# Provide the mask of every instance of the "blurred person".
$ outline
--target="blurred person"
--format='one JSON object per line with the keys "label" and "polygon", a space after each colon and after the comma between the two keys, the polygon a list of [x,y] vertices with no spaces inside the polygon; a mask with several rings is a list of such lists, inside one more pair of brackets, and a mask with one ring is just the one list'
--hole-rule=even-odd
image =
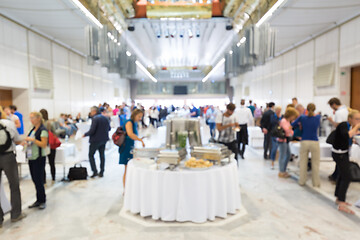
{"label": "blurred person", "polygon": [[263,146],[264,150],[264,159],[269,159],[268,151],[269,153],[271,150],[271,137],[270,133],[271,129],[271,118],[274,114],[274,109],[275,103],[273,102],[271,102],[267,104],[267,105],[269,109],[264,113],[260,122],[260,126],[264,135],[264,142]]}
{"label": "blurred person", "polygon": [[248,108],[250,109],[253,116],[254,117],[255,106],[252,104],[252,100],[249,100],[249,104]]}
{"label": "blurred person", "polygon": [[154,106],[150,108],[149,113],[150,122],[153,126],[155,128],[159,127],[158,126],[158,122],[159,112],[157,108],[157,107]]}
{"label": "blurred person", "polygon": [[235,140],[234,128],[238,126],[238,124],[234,115],[233,114],[236,108],[235,104],[231,103],[226,106],[226,110],[225,113],[221,114],[217,114],[216,119],[216,127],[219,132],[218,142],[223,144],[227,146],[229,150],[231,150],[235,155],[235,159],[238,160],[238,147],[236,139]]}
{"label": "blurred person", "polygon": [[215,133],[216,124],[216,120],[217,112],[212,104],[207,110],[206,115],[206,119],[210,129],[211,140],[213,141],[215,140],[215,136],[216,132]]}
{"label": "blurred person", "polygon": [[[271,117],[271,124],[270,129],[272,129],[277,125],[278,125],[282,117],[281,115],[282,107],[280,106],[275,106],[274,111],[275,111],[273,115]],[[274,168],[274,163],[276,159],[276,155],[278,147],[278,142],[276,137],[272,136],[271,137],[271,145],[270,158],[272,161],[272,168]]]}
{"label": "blurred person", "polygon": [[194,104],[192,104],[192,108],[190,110],[190,116],[194,118],[198,117],[199,115],[199,109],[196,108]]}
{"label": "blurred person", "polygon": [[348,116],[348,120],[337,124],[335,131],[334,141],[332,151],[332,156],[334,160],[337,164],[339,171],[339,175],[336,182],[335,197],[336,195],[336,203],[338,206],[338,210],[341,211],[352,214],[356,214],[349,208],[350,204],[346,202],[346,194],[351,181],[349,169],[350,162],[349,159],[349,149],[352,143],[352,138],[356,135],[360,134],[360,115],[359,111],[355,110],[351,110]]}
{"label": "blurred person", "polygon": [[[328,103],[333,110],[334,112],[334,120],[332,117],[328,117],[327,120],[334,126],[332,127],[337,127],[338,124],[342,122],[346,122],[348,120],[348,116],[349,112],[347,107],[344,105],[342,105],[340,99],[339,99],[335,97],[329,100]],[[336,182],[336,180],[338,177],[338,169],[337,164],[336,164],[334,172],[330,175],[328,177],[329,180],[333,182]]]}
{"label": "blurred person", "polygon": [[254,112],[255,126],[260,126],[260,121],[262,117],[263,111],[262,113],[262,108],[257,107],[257,105],[255,102],[254,105],[255,108]]}
{"label": "blurred person", "polygon": [[251,109],[245,106],[245,99],[242,99],[240,103],[240,107],[236,108],[235,112],[234,113],[236,120],[236,121],[239,125],[241,131],[237,131],[236,135],[238,148],[241,158],[244,159],[244,155],[246,147],[248,143],[248,126],[252,126],[254,121],[253,116]]}
{"label": "blurred person", "polygon": [[[44,125],[48,131],[48,135],[50,151],[49,155],[47,156],[49,162],[51,175],[52,177],[52,181],[55,181],[56,171],[55,164],[56,148],[60,146],[61,144],[60,140],[57,137],[55,133],[55,128],[52,120],[51,122],[48,117],[48,113],[46,109],[41,109],[40,112],[42,114],[44,122]],[[46,183],[46,171],[44,168],[44,183]]]}
{"label": "blurred person", "polygon": [[[11,222],[16,222],[26,217],[26,215],[22,213],[21,200],[21,194],[19,184],[19,180],[18,167],[15,154],[16,148],[16,144],[21,144],[21,139],[19,134],[13,121],[7,119],[7,116],[0,105],[0,128],[2,132],[8,133],[9,139],[4,139],[2,134],[0,146],[4,149],[0,153],[0,179],[3,171],[4,172],[8,180],[10,190],[11,204],[11,210],[10,214]],[[1,207],[1,200],[0,203],[0,227],[1,229],[4,219],[4,213]],[[8,144],[5,143],[8,142]]]}
{"label": "blurred person", "polygon": [[142,120],[143,114],[143,113],[140,109],[136,109],[132,112],[130,120],[126,120],[125,127],[126,135],[124,144],[120,147],[119,148],[119,164],[121,165],[125,165],[125,168],[123,178],[123,185],[125,190],[125,185],[128,161],[133,158],[133,154],[131,153],[135,145],[135,141],[139,141],[141,142],[143,147],[145,147],[145,145],[143,141],[143,138],[139,138],[138,135],[138,122]]}
{"label": "blurred person", "polygon": [[43,124],[43,120],[41,112],[31,112],[30,115],[30,120],[33,126],[25,139],[27,143],[26,153],[29,165],[31,177],[36,189],[36,201],[28,208],[33,208],[46,209],[46,195],[44,185],[44,176],[46,160],[46,156],[49,154],[48,141],[49,134],[47,129]]}
{"label": "blurred person", "polygon": [[122,104],[122,109],[123,109],[126,116],[126,119],[130,119],[131,113],[131,111],[128,105],[124,102]]}
{"label": "blurred person", "polygon": [[5,106],[4,111],[6,114],[8,119],[14,122],[14,123],[16,127],[16,128],[20,128],[21,127],[21,123],[19,117],[11,112],[11,111],[10,107],[6,107]]}
{"label": "blurred person", "polygon": [[125,126],[126,119],[126,115],[123,108],[120,109],[119,118],[120,122],[120,126],[124,128]]}
{"label": "blurred person", "polygon": [[[111,129],[109,120],[103,115],[99,112],[99,108],[94,105],[91,109],[92,123],[89,131],[84,134],[84,137],[89,136],[89,159],[91,167],[93,174],[91,178],[97,177],[95,176],[103,177],[105,169],[105,147],[106,143],[109,139],[108,133]],[[94,155],[97,150],[100,156],[100,172],[99,174],[96,167]]]}
{"label": "blurred person", "polygon": [[308,115],[301,114],[299,118],[295,120],[292,124],[293,127],[301,125],[302,129],[301,133],[300,152],[300,170],[299,185],[304,186],[306,182],[308,165],[308,161],[309,151],[311,155],[312,183],[314,187],[320,187],[320,177],[319,173],[320,159],[320,146],[318,136],[318,130],[320,126],[321,115],[315,115],[316,105],[311,103],[307,105]]}
{"label": "blurred person", "polygon": [[280,121],[279,126],[284,130],[286,138],[282,139],[278,138],[279,150],[280,151],[279,158],[279,172],[278,176],[281,178],[287,178],[291,176],[286,172],[287,168],[287,165],[291,157],[290,149],[289,145],[290,137],[292,137],[293,133],[292,127],[291,126],[291,122],[295,120],[298,116],[299,115],[295,108],[290,107],[286,109],[284,116]]}
{"label": "blurred person", "polygon": [[295,96],[293,99],[292,97],[292,104],[293,106],[297,106],[298,104],[298,100]]}
{"label": "blurred person", "polygon": [[133,99],[131,102],[131,107],[130,108],[131,112],[135,110],[137,107],[135,104],[135,102]]}
{"label": "blurred person", "polygon": [[17,129],[20,135],[24,134],[24,130],[23,115],[19,112],[17,110],[17,106],[15,105],[10,105],[10,107],[11,113],[17,116],[18,116],[21,126],[18,128]]}

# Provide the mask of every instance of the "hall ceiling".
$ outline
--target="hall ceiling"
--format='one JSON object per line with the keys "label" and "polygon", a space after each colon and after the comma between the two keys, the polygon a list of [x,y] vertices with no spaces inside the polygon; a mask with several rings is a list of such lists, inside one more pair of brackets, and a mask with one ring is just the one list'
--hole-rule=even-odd
{"label": "hall ceiling", "polygon": [[[246,24],[245,20],[256,22],[256,9],[250,8],[256,4],[264,5],[264,1],[256,0],[250,0],[245,2],[228,0],[228,4],[234,3],[234,7],[225,6],[224,13],[231,18],[214,18],[193,21],[189,20],[174,23],[165,21],[144,19],[127,19],[126,24],[134,25],[135,31],[131,32],[127,31],[123,35],[128,41],[130,46],[135,49],[139,59],[147,66],[154,65],[158,67],[199,66],[214,65],[232,41],[235,31],[226,31],[225,26],[229,23],[226,21],[235,19],[236,27]],[[275,12],[269,22],[271,26],[277,28],[276,52],[280,52],[309,37],[331,27],[343,20],[360,13],[360,0],[288,0],[281,9]],[[86,54],[84,32],[84,27],[91,23],[78,8],[73,5],[70,0],[1,0],[0,5],[0,13],[65,44],[82,53]],[[156,28],[160,25],[165,28],[172,29],[191,28],[194,35],[198,28],[200,33],[199,37],[194,36],[190,38],[185,35],[182,39],[178,34],[174,37],[165,37],[165,31],[161,37],[157,38]],[[239,10],[244,4],[248,4],[246,11],[254,11],[250,19]],[[97,0],[93,0],[92,4],[96,4]],[[102,17],[99,13],[96,17]],[[219,73],[219,77],[223,74]]]}

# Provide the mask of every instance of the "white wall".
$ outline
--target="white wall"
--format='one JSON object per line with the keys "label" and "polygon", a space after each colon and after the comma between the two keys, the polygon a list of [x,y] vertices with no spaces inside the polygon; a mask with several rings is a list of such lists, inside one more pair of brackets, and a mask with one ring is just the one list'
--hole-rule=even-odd
{"label": "white wall", "polygon": [[[112,105],[118,104],[129,99],[129,83],[127,79],[120,78],[118,74],[108,74],[106,68],[101,68],[99,64],[92,66],[88,66],[85,58],[49,40],[18,25],[6,19],[0,17],[0,88],[13,89],[13,101],[18,107],[19,111],[23,113],[25,122],[28,127],[28,114],[32,111],[38,111],[42,108],[47,108],[50,118],[58,117],[60,113],[70,113],[75,115],[80,111],[84,117],[89,112],[89,108],[93,105],[97,105],[101,102],[108,102]],[[34,89],[33,78],[33,66],[50,69],[53,73],[54,87],[53,91],[41,91]],[[118,97],[114,97],[114,91],[115,87],[119,89]]]}
{"label": "white wall", "polygon": [[[235,89],[235,103],[239,103],[241,98],[251,99],[256,103],[263,105],[267,102],[272,101],[284,107],[291,102],[291,98],[297,97],[304,106],[311,102],[315,103],[319,112],[330,114],[332,111],[326,102],[332,97],[339,97],[344,104],[350,105],[350,93],[351,67],[360,65],[360,16],[292,50],[269,61],[263,66],[258,66],[251,71],[236,77],[231,80],[231,84]],[[315,88],[313,83],[314,75],[317,67],[329,63],[335,63],[335,81],[333,86],[320,89]],[[244,96],[244,90],[248,85],[250,88],[250,96]]]}

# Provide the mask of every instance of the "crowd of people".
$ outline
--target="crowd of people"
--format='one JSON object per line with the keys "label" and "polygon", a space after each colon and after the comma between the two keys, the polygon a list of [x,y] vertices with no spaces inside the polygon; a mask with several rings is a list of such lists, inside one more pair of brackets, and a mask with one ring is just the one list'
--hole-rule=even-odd
{"label": "crowd of people", "polygon": [[[46,181],[45,164],[48,156],[51,172],[52,180],[55,181],[55,163],[56,149],[61,143],[59,138],[70,137],[74,135],[77,130],[76,123],[91,119],[91,125],[89,131],[85,133],[83,137],[89,137],[89,160],[92,172],[91,177],[103,177],[105,170],[105,144],[109,140],[110,118],[118,115],[120,125],[126,133],[125,142],[119,149],[119,164],[125,165],[123,183],[125,188],[127,164],[132,157],[132,150],[137,140],[145,147],[143,139],[139,137],[139,127],[145,128],[149,126],[143,121],[146,115],[149,119],[148,124],[156,128],[162,125],[167,116],[173,112],[181,113],[185,116],[194,118],[203,117],[210,130],[210,142],[222,143],[235,154],[235,159],[239,157],[243,159],[248,141],[248,126],[259,126],[264,134],[264,159],[271,159],[273,169],[278,151],[279,170],[278,177],[283,178],[288,178],[287,166],[292,157],[289,145],[290,141],[300,141],[300,168],[299,185],[305,186],[310,161],[313,187],[320,187],[320,175],[319,171],[320,159],[319,130],[322,117],[320,113],[316,113],[316,105],[310,102],[305,108],[293,97],[292,104],[288,105],[284,111],[273,102],[267,103],[264,110],[251,101],[241,100],[238,106],[233,103],[226,104],[226,111],[221,111],[218,106],[209,105],[201,107],[190,106],[176,107],[172,105],[168,107],[152,106],[147,110],[140,104],[135,105],[134,100],[130,106],[125,103],[118,105],[113,109],[106,103],[91,107],[87,120],[82,118],[80,113],[74,118],[69,114],[61,114],[58,120],[49,120],[47,109],[42,109],[38,112],[32,112],[29,116],[32,126],[29,132],[24,132],[23,116],[14,105],[4,108],[0,107],[0,133],[4,133],[10,140],[1,145],[0,152],[0,177],[3,170],[8,178],[11,192],[11,221],[16,222],[27,216],[21,212],[21,198],[15,152],[15,144],[20,144],[24,146],[29,165],[30,174],[36,190],[36,201],[29,208],[46,209],[46,197],[44,185]],[[360,113],[356,110],[347,108],[338,98],[332,98],[327,102],[334,111],[334,118],[326,117],[333,126],[334,130],[332,134],[332,156],[336,164],[333,174],[329,175],[329,180],[336,182],[335,196],[339,210],[349,213],[354,214],[346,200],[346,193],[351,181],[349,154],[349,149],[353,143],[352,138],[360,133]],[[94,155],[97,150],[100,156],[100,171],[96,166]],[[0,225],[4,214],[0,208]]]}

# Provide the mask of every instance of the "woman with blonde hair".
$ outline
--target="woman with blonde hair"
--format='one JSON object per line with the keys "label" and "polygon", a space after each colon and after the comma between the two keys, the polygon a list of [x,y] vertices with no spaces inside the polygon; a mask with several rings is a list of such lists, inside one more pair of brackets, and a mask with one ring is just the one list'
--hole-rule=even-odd
{"label": "woman with blonde hair", "polygon": [[131,152],[134,147],[135,143],[135,141],[139,141],[141,142],[143,147],[145,147],[145,145],[143,141],[143,139],[138,137],[138,122],[142,120],[143,114],[142,110],[138,109],[135,109],[132,113],[130,119],[125,122],[125,127],[126,135],[124,144],[120,147],[119,148],[120,157],[119,162],[120,165],[125,165],[125,169],[123,177],[123,185],[125,189],[125,185],[126,175],[128,161],[133,158],[133,154]]}
{"label": "woman with blonde hair", "polygon": [[346,194],[351,181],[350,167],[349,154],[349,149],[352,144],[352,138],[356,135],[360,134],[360,115],[359,111],[355,110],[351,110],[348,116],[348,121],[342,122],[338,124],[335,130],[335,134],[333,140],[332,147],[332,156],[337,165],[339,169],[339,175],[337,179],[335,193],[336,199],[336,203],[338,206],[338,210],[341,211],[352,214],[355,212],[348,208],[351,204],[346,202]]}
{"label": "woman with blonde hair", "polygon": [[31,112],[30,115],[30,120],[33,126],[25,139],[27,143],[27,147],[26,154],[29,161],[29,165],[31,177],[36,189],[36,193],[37,199],[29,208],[33,208],[46,209],[46,197],[44,185],[44,176],[46,157],[49,153],[48,144],[48,131],[43,124],[43,120],[41,112]]}
{"label": "woman with blonde hair", "polygon": [[321,116],[319,115],[315,115],[316,105],[310,102],[307,106],[308,115],[302,115],[292,123],[292,127],[301,126],[302,127],[300,147],[300,171],[299,184],[304,187],[307,177],[308,156],[310,152],[311,154],[312,183],[314,187],[320,187],[320,178],[319,174],[320,158],[320,147],[318,139],[318,130],[320,126]]}
{"label": "woman with blonde hair", "polygon": [[278,138],[279,146],[279,166],[280,170],[278,176],[282,178],[287,178],[291,176],[286,172],[288,162],[289,162],[291,156],[289,144],[290,139],[293,135],[293,131],[291,126],[291,122],[295,120],[298,116],[298,113],[296,109],[292,107],[288,107],[284,115],[279,124],[280,127],[284,130],[285,134],[285,138]]}

